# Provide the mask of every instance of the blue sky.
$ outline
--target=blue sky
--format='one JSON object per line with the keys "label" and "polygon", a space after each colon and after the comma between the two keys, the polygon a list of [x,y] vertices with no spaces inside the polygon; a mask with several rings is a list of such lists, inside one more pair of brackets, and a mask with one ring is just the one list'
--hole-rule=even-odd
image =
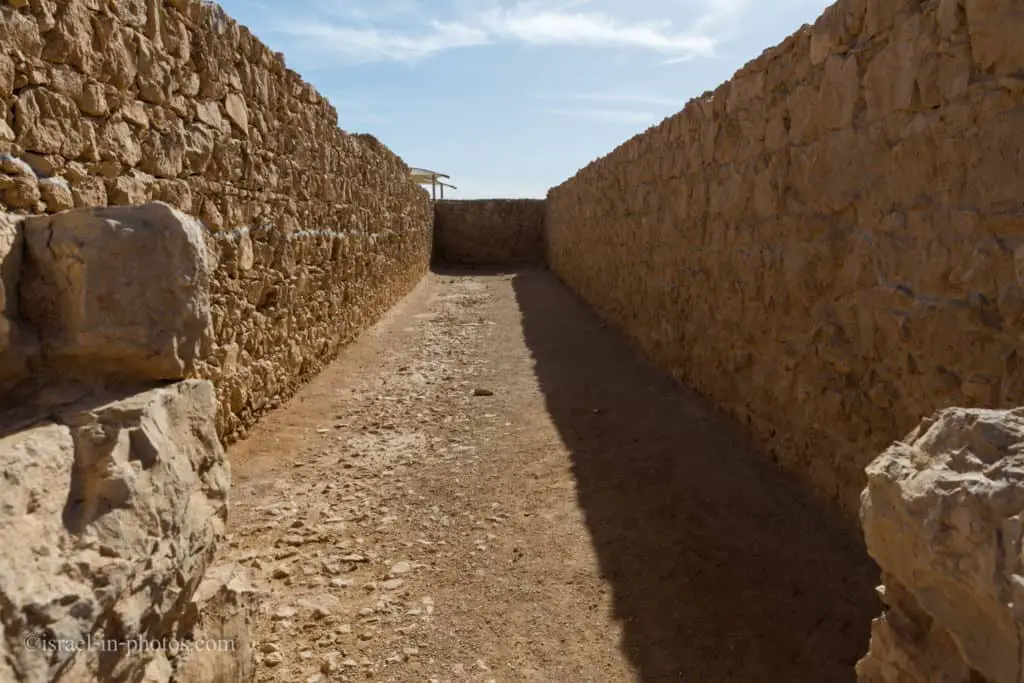
{"label": "blue sky", "polygon": [[812,23],[831,2],[818,0],[390,0],[222,0],[221,6],[276,51],[284,52],[287,62],[338,108],[340,126],[347,131],[372,133],[411,165],[449,173],[459,190],[450,195],[457,198],[538,197],[628,138],[683,108],[686,102],[730,78],[738,68],[806,23]]}

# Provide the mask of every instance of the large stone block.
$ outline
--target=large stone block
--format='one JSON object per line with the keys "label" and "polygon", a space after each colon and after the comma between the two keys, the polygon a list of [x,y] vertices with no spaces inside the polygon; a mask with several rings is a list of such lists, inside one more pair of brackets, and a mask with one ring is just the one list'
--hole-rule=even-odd
{"label": "large stone block", "polygon": [[[1024,612],[1024,409],[1001,411],[952,408],[927,419],[905,439],[892,446],[868,467],[868,484],[862,498],[861,517],[868,549],[887,576],[883,594],[892,608],[876,625],[870,653],[858,666],[862,680],[877,683],[930,683],[937,680],[968,683],[972,669],[992,683],[1016,683],[1024,672],[1020,646]],[[949,661],[951,643],[963,664]],[[914,662],[913,667],[898,667],[900,661]],[[934,678],[941,669],[951,674]],[[946,647],[925,645],[934,641]]]}
{"label": "large stone block", "polygon": [[211,568],[197,590],[191,606],[191,619],[196,623],[194,635],[195,641],[204,643],[204,647],[189,652],[176,668],[173,683],[249,683],[255,676],[255,651],[251,638],[253,624],[257,617],[259,592],[255,590],[245,569],[235,564],[226,564]]}
{"label": "large stone block", "polygon": [[165,204],[156,202],[140,206],[74,211],[50,217],[36,217],[25,220],[26,266],[21,289],[22,314],[39,329],[47,365],[61,373],[87,373],[155,380],[173,380],[192,375],[211,342],[210,293],[210,255],[200,223]]}
{"label": "large stone block", "polygon": [[18,289],[24,243],[22,233],[21,217],[0,212],[0,393],[26,377],[30,371],[30,363],[37,351],[34,334],[18,318]]}
{"label": "large stone block", "polygon": [[[194,629],[196,616],[189,606],[225,529],[230,470],[213,425],[216,405],[210,382],[190,380],[123,398],[89,395],[64,406],[40,406],[55,417],[0,439],[0,548],[0,600],[0,681],[39,683],[57,680],[126,683],[172,669],[168,660],[175,650],[145,652],[124,644],[186,638]],[[123,644],[118,649],[107,645],[110,641]]]}
{"label": "large stone block", "polygon": [[1024,4],[1018,0],[965,0],[964,4],[971,44],[971,49],[976,65],[982,70],[1001,75],[1019,75],[1024,69],[1024,41],[1020,41],[1020,27],[1024,17]]}

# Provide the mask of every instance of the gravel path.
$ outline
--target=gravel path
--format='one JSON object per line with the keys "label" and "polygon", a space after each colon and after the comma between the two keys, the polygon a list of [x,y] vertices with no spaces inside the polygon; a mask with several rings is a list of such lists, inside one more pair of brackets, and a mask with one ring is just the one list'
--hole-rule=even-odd
{"label": "gravel path", "polygon": [[229,557],[250,568],[257,586],[266,592],[258,631],[259,681],[297,683],[320,681],[692,681],[697,683],[854,681],[853,664],[865,649],[869,622],[878,609],[873,594],[876,572],[853,537],[803,497],[695,396],[642,363],[545,270],[434,274],[302,391],[230,450],[234,480]]}

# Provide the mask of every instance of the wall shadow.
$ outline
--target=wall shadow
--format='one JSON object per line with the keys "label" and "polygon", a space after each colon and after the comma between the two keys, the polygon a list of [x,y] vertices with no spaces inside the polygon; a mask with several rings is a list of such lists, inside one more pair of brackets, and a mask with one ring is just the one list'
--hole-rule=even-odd
{"label": "wall shadow", "polygon": [[430,271],[436,275],[451,277],[467,276],[508,275],[514,275],[523,270],[523,266],[511,265],[474,265],[456,264],[440,261],[431,264]]}
{"label": "wall shadow", "polygon": [[824,683],[855,680],[854,664],[867,650],[870,622],[881,610],[873,592],[879,575],[860,542],[839,519],[816,505],[795,483],[745,443],[738,429],[689,390],[641,360],[620,336],[604,327],[583,302],[546,270],[523,270],[513,280],[527,340],[548,409],[570,453],[580,501],[604,577],[614,593],[614,610],[624,629],[622,647],[643,681]]}
{"label": "wall shadow", "polygon": [[44,375],[30,377],[0,397],[0,440],[35,427],[51,423],[64,424],[68,415],[88,412],[150,390],[175,384],[175,381],[155,382],[128,381],[124,382],[82,379],[78,381],[71,379],[62,379]]}

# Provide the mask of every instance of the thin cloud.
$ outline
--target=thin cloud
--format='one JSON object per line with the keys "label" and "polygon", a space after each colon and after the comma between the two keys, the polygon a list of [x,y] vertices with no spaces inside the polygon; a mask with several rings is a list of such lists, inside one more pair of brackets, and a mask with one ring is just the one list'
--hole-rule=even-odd
{"label": "thin cloud", "polygon": [[455,23],[433,22],[428,33],[417,36],[411,36],[381,30],[327,25],[320,22],[288,22],[281,27],[281,32],[308,40],[317,40],[316,48],[349,58],[353,61],[371,62],[380,61],[415,61],[445,50],[477,46],[487,44],[488,36],[481,30]]}
{"label": "thin cloud", "polygon": [[747,10],[750,0],[706,0],[707,9],[695,23],[693,29],[699,32],[713,32],[728,31],[734,26],[737,19]]}
{"label": "thin cloud", "polygon": [[599,102],[612,102],[638,104],[644,104],[660,106],[681,106],[686,103],[678,98],[672,98],[648,94],[638,93],[618,93],[610,92],[608,93],[587,93],[571,95],[568,99],[577,100]]}
{"label": "thin cloud", "polygon": [[652,112],[643,111],[596,108],[584,108],[566,109],[552,109],[551,114],[581,118],[604,123],[627,124],[649,124],[659,119],[659,115]]}
{"label": "thin cloud", "polygon": [[[306,50],[315,49],[352,62],[372,62],[383,61],[414,62],[447,50],[498,44],[515,44],[633,49],[660,53],[672,61],[713,54],[717,41],[709,32],[678,31],[670,21],[625,22],[603,12],[578,9],[590,3],[577,1],[546,8],[535,2],[520,2],[510,8],[492,4],[489,8],[465,11],[448,21],[434,20],[418,27],[387,28],[326,22],[322,19],[283,22],[272,31],[302,40],[300,47]],[[735,4],[743,0],[718,0]]]}
{"label": "thin cloud", "polygon": [[482,24],[493,36],[531,44],[637,48],[672,54],[709,54],[716,44],[712,37],[673,32],[671,22],[665,21],[630,24],[618,22],[606,14],[598,12],[577,12],[537,11],[530,6],[521,6],[513,10],[499,10],[491,12],[483,18]]}

